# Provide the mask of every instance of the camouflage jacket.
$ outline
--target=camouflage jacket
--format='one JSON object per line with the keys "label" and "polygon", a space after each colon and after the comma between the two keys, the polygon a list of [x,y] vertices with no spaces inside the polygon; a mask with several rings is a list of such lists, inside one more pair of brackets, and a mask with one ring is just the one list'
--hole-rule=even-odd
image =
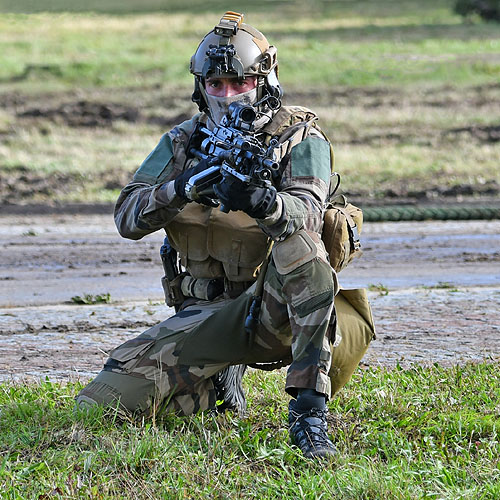
{"label": "camouflage jacket", "polygon": [[[321,234],[325,201],[328,195],[333,156],[330,145],[316,125],[316,115],[308,109],[300,107],[283,107],[271,122],[259,133],[259,138],[267,142],[272,138],[277,138],[280,145],[275,152],[282,165],[283,173],[276,187],[278,192],[276,210],[267,217],[251,223],[259,227],[265,238],[261,241],[264,246],[267,238],[282,241],[301,229]],[[132,180],[120,193],[115,209],[115,222],[121,236],[135,240],[164,227],[168,234],[168,226],[174,226],[178,220],[193,221],[193,217],[182,218],[181,213],[193,212],[195,203],[187,203],[175,195],[172,182],[179,173],[195,164],[198,160],[189,156],[190,139],[198,123],[206,123],[206,114],[197,114],[191,119],[180,124],[164,135],[156,147],[145,160],[135,174]],[[210,219],[209,211],[219,211],[206,207],[198,211]],[[243,234],[249,225],[240,215]],[[212,212],[213,218],[220,218],[216,213]],[[183,248],[177,248],[182,256]],[[255,236],[255,227],[251,229]],[[205,258],[200,254],[199,260]]]}

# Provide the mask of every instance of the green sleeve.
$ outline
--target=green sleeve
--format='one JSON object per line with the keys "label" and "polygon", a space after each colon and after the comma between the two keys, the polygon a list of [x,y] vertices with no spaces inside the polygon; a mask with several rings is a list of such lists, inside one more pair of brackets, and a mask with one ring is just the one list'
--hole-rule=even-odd
{"label": "green sleeve", "polygon": [[134,176],[134,181],[143,182],[153,185],[161,182],[161,179],[165,177],[164,173],[168,165],[174,156],[172,140],[169,134],[164,134],[156,147],[147,157],[136,172]]}
{"label": "green sleeve", "polygon": [[330,145],[324,139],[317,137],[308,137],[293,148],[291,152],[291,173],[293,178],[302,177],[315,177],[324,181],[327,186],[330,181],[331,168],[330,157]]}

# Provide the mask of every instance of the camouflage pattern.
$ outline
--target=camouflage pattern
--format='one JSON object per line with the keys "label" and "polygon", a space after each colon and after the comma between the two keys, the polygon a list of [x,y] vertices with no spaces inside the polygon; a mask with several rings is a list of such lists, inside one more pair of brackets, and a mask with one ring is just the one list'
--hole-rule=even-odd
{"label": "camouflage pattern", "polygon": [[[336,275],[329,263],[320,237],[324,207],[328,192],[332,158],[329,145],[313,126],[303,127],[301,138],[282,159],[283,174],[276,188],[278,192],[276,208],[267,218],[256,221],[261,230],[275,242],[273,257],[265,275],[260,322],[251,335],[245,332],[244,325],[255,285],[234,300],[223,296],[213,302],[199,301],[112,351],[101,373],[78,396],[79,403],[118,404],[129,413],[145,415],[158,411],[172,411],[184,415],[215,407],[215,396],[212,376],[230,364],[289,361],[285,390],[294,396],[299,388],[311,388],[330,397],[331,344],[336,326],[334,299],[337,289]],[[115,211],[115,222],[121,235],[135,240],[161,228],[168,230],[169,225],[187,204],[174,193],[171,181],[184,169],[189,168],[197,160],[189,159],[190,137],[197,123],[206,121],[206,115],[200,114],[176,127],[165,135],[120,194]],[[297,108],[298,113],[281,110],[288,122],[266,127],[262,134],[277,137],[283,144],[292,134],[289,130],[304,118],[303,108]],[[299,234],[306,233],[313,248],[311,252],[294,252],[293,240]],[[219,242],[232,241],[228,233],[218,238]],[[315,115],[308,111],[307,119],[312,123]],[[224,265],[216,267],[224,274]]]}
{"label": "camouflage pattern", "polygon": [[251,334],[246,333],[244,326],[255,285],[235,299],[220,299],[212,302],[199,301],[113,350],[102,371],[78,396],[77,400],[83,403],[108,405],[119,404],[124,411],[136,415],[149,415],[163,411],[185,415],[215,407],[215,393],[211,377],[230,364],[244,364],[290,360],[285,390],[294,396],[298,388],[312,388],[322,393],[330,394],[330,380],[328,375],[331,361],[330,343],[334,321],[334,281],[331,266],[319,259],[313,259],[286,275],[278,273],[273,263],[268,266],[263,293],[263,305],[259,324]]}

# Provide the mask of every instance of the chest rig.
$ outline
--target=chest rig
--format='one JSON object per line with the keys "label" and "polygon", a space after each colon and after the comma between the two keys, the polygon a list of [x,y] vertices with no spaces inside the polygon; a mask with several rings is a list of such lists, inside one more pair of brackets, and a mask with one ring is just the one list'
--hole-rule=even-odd
{"label": "chest rig", "polygon": [[[254,282],[261,266],[266,257],[271,239],[262,231],[254,219],[243,212],[222,213],[219,209],[189,202],[165,229],[170,243],[180,256],[180,263],[193,278],[202,279],[224,278],[232,282]],[[268,145],[273,138],[279,142],[275,150],[276,160],[284,166],[292,148],[303,140],[312,130],[316,131],[315,123],[317,116],[311,111],[302,107],[282,107],[271,122],[259,134]],[[192,148],[196,141],[196,132],[190,139],[187,148]]]}

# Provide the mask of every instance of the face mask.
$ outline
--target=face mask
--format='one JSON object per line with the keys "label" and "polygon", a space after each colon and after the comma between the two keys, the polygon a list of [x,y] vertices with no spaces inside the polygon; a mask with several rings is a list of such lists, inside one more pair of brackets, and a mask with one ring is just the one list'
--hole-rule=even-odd
{"label": "face mask", "polygon": [[228,112],[229,105],[236,101],[245,104],[253,105],[257,99],[257,88],[252,89],[252,90],[229,97],[222,97],[212,96],[207,94],[206,97],[212,119],[216,125],[220,125],[222,119]]}

